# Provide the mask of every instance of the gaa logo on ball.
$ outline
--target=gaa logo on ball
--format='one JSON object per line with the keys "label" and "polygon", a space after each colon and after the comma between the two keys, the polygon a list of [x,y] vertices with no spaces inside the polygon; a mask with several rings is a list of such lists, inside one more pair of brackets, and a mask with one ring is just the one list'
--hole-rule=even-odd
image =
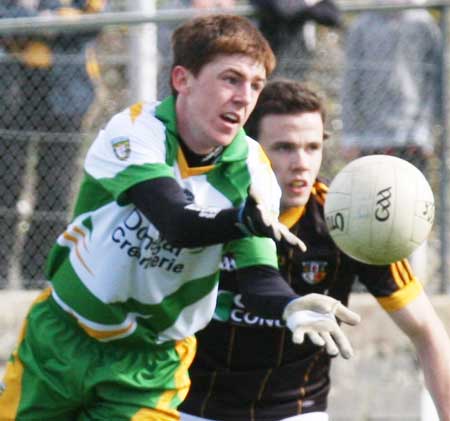
{"label": "gaa logo on ball", "polygon": [[369,264],[384,265],[407,257],[426,240],[432,228],[434,217],[434,197],[430,186],[423,174],[413,165],[402,159],[385,155],[370,155],[355,160],[346,165],[335,177],[329,187],[324,209],[327,226],[331,236],[339,248],[345,253],[357,260]]}

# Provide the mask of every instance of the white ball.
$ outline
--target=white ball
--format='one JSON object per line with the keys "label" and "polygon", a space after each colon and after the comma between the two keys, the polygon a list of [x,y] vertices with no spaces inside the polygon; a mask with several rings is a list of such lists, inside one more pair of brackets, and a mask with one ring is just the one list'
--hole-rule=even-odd
{"label": "white ball", "polygon": [[368,264],[383,265],[408,257],[417,247],[425,241],[431,230],[434,218],[434,197],[429,184],[423,174],[414,166],[403,159],[386,155],[369,155],[351,161],[337,174],[330,185],[324,207],[326,222],[331,236],[336,244],[343,252],[357,260]]}

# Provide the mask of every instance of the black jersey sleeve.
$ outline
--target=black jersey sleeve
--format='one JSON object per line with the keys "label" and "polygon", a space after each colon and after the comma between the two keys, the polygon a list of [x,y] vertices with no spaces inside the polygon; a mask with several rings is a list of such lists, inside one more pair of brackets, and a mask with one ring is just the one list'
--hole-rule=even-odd
{"label": "black jersey sleeve", "polygon": [[218,211],[214,208],[201,208],[189,201],[178,183],[170,177],[161,177],[136,184],[128,192],[128,197],[147,218],[152,221],[165,238],[173,245],[177,247],[198,247],[227,242],[244,237],[243,233],[236,225],[239,209],[231,208]]}
{"label": "black jersey sleeve", "polygon": [[389,312],[395,311],[403,308],[416,298],[423,288],[420,281],[415,275],[407,258],[388,265],[382,266],[376,266],[355,262],[357,276],[359,280],[378,301],[383,308]]}
{"label": "black jersey sleeve", "polygon": [[293,299],[298,298],[298,296],[282,277],[279,271],[272,267],[264,265],[259,265],[240,269],[236,271],[238,289],[242,296],[242,301],[248,310],[257,315],[265,318],[274,319],[281,319],[283,311],[288,303]]}

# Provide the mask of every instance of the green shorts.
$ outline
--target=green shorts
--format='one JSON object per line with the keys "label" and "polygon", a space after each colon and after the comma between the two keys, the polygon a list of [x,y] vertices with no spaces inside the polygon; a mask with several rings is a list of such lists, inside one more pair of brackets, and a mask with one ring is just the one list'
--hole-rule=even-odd
{"label": "green shorts", "polygon": [[78,325],[75,319],[59,307],[51,296],[51,288],[44,291],[33,304],[24,323],[17,347],[9,360],[0,390],[0,420],[73,421],[129,420],[168,421],[179,420],[179,415],[176,409],[186,396],[190,384],[188,369],[194,357],[196,346],[195,338],[191,337],[179,341],[152,347],[147,344],[141,348],[126,346],[117,342],[100,342],[88,336]]}

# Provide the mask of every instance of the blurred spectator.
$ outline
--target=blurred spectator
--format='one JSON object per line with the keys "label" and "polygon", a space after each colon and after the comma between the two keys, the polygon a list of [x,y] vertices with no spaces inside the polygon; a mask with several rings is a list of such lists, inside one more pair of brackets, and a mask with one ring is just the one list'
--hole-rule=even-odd
{"label": "blurred spectator", "polygon": [[[2,180],[0,199],[0,282],[2,287],[6,286],[14,249],[18,219],[19,199],[26,197],[31,207],[30,223],[20,255],[20,265],[24,286],[30,288],[41,287],[44,279],[43,271],[46,254],[66,223],[70,204],[70,191],[81,143],[80,131],[83,118],[94,98],[93,78],[98,77],[98,70],[91,44],[98,32],[90,30],[85,32],[55,33],[41,32],[30,35],[17,35],[1,36],[0,43],[5,53],[0,56],[0,100],[2,111],[0,118],[0,172]],[[104,8],[106,0],[1,0],[0,5],[0,18],[64,15],[71,16],[99,12]],[[35,175],[35,183],[30,190],[25,174],[27,166],[31,161]],[[32,194],[23,196],[26,190]]]}
{"label": "blurred spectator", "polygon": [[350,158],[371,153],[381,153],[395,155],[408,160],[424,171],[427,157],[433,152],[433,138],[432,129],[436,113],[437,95],[439,84],[439,65],[441,45],[441,37],[439,29],[429,12],[423,9],[412,10],[367,12],[360,15],[351,25],[348,30],[345,52],[345,62],[343,92],[343,131],[342,144],[345,154]]}
{"label": "blurred spectator", "polygon": [[304,79],[310,67],[316,47],[316,24],[324,25],[330,27],[339,27],[341,23],[341,14],[333,0],[249,0],[251,4],[258,10],[259,28],[268,40],[277,57],[277,67],[275,71],[276,75],[297,79]]}
{"label": "blurred spectator", "polygon": [[[437,110],[437,96],[440,83],[439,65],[442,42],[439,28],[430,13],[424,9],[368,12],[360,15],[349,27],[346,44],[342,110],[343,127],[342,146],[344,156],[349,159],[368,154],[385,154],[394,155],[407,160],[424,172],[429,156],[433,153],[434,142],[432,130]],[[427,280],[427,247],[424,243],[410,258],[414,270],[422,280]]]}
{"label": "blurred spectator", "polygon": [[[160,23],[158,26],[158,65],[157,88],[157,96],[160,100],[171,94],[170,77],[170,67],[172,62],[170,41],[172,32],[182,22],[174,22]],[[202,9],[232,9],[236,4],[235,0],[169,0],[160,2],[159,10],[165,10],[189,8]]]}

